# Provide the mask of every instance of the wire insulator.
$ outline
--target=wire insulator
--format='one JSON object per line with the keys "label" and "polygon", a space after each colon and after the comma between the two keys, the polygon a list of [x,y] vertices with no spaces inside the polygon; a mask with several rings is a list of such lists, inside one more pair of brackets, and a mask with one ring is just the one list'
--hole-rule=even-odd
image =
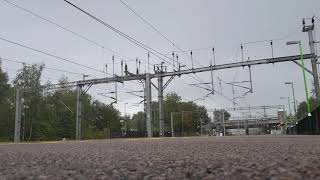
{"label": "wire insulator", "polygon": [[244,59],[243,55],[244,57],[243,52],[243,46],[242,43],[240,47],[241,49],[241,56],[242,62]]}
{"label": "wire insulator", "polygon": [[273,41],[271,39],[270,43],[271,47],[271,52],[272,58],[274,58],[274,54],[273,45]]}

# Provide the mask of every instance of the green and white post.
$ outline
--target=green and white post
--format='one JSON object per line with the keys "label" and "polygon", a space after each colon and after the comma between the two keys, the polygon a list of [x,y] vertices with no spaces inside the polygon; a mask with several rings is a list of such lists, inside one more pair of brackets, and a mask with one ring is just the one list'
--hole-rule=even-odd
{"label": "green and white post", "polygon": [[305,91],[306,97],[306,101],[308,116],[311,116],[311,111],[310,102],[308,90],[307,84],[306,75],[304,64],[304,61],[303,54],[301,41],[299,41],[299,44],[298,42],[300,51],[301,62],[303,73],[304,81]]}

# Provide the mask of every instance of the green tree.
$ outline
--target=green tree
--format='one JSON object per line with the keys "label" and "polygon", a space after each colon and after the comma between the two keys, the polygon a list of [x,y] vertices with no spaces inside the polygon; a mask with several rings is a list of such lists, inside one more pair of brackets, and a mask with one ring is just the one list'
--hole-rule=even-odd
{"label": "green tree", "polygon": [[74,90],[66,89],[59,89],[51,93],[46,94],[45,99],[45,109],[42,110],[46,111],[48,110],[50,111],[42,116],[42,120],[49,123],[52,129],[50,134],[47,134],[49,139],[59,139],[64,138],[71,139],[75,138],[75,123],[76,97],[76,93]]}
{"label": "green tree", "polygon": [[[164,99],[164,116],[165,132],[170,132],[171,114],[172,112],[174,116],[174,128],[175,132],[185,133],[183,135],[193,135],[200,132],[200,122],[203,125],[207,124],[210,120],[207,114],[207,110],[204,106],[200,106],[192,102],[183,102],[181,98],[178,94],[174,93],[168,93]],[[133,115],[132,119],[135,123],[138,131],[145,131],[146,129],[145,115],[143,112],[139,112]],[[153,132],[159,132],[159,121],[158,102],[152,102],[153,116]]]}
{"label": "green tree", "polygon": [[[22,140],[28,139],[31,140],[33,136],[41,139],[47,131],[48,129],[46,122],[41,121],[40,114],[40,108],[42,104],[42,90],[41,86],[40,81],[41,76],[44,65],[39,65],[35,64],[30,66],[24,64],[22,69],[17,75],[14,81],[15,86],[20,88],[22,91],[23,108],[22,119]],[[38,131],[32,131],[35,127]]]}
{"label": "green tree", "polygon": [[[39,65],[35,64],[30,66],[23,65],[23,67],[18,73],[13,82],[13,84],[21,89],[22,107],[22,127],[21,132],[22,140],[59,140],[62,138],[75,139],[75,129],[76,99],[77,91],[69,87],[62,85],[68,82],[68,79],[63,78],[59,81],[61,88],[53,90],[44,90],[40,83],[41,76],[44,65]],[[112,106],[105,104],[93,99],[90,95],[82,91],[81,93],[82,113],[81,117],[82,121],[82,139],[88,139],[105,138],[110,136],[110,132],[121,131],[120,116],[120,112]],[[2,71],[0,66],[0,140],[6,140],[13,139],[14,126],[15,98],[15,90],[9,85],[7,74]],[[50,87],[51,83],[47,82],[46,86]]]}
{"label": "green tree", "polygon": [[[303,101],[299,103],[297,110],[297,112],[296,116],[298,120],[303,118],[307,116],[308,112],[307,114],[307,106],[305,101]],[[312,111],[318,107],[318,103],[316,99],[317,98],[311,97],[310,99],[311,111]]]}
{"label": "green tree", "polygon": [[214,116],[214,121],[220,121],[224,120],[222,119],[223,118],[222,115],[222,111],[224,114],[224,119],[226,121],[228,121],[231,115],[230,114],[230,113],[223,109],[224,110],[216,110],[213,112]]}
{"label": "green tree", "polygon": [[13,138],[14,121],[14,113],[13,115],[14,109],[14,104],[13,106],[14,98],[14,93],[13,89],[8,82],[9,81],[8,76],[4,71],[3,73],[1,66],[0,67],[0,141],[3,140],[9,140]]}
{"label": "green tree", "polygon": [[146,129],[145,114],[144,112],[139,112],[137,113],[132,116],[133,126],[134,128],[132,129],[135,129],[140,132],[144,132]]}

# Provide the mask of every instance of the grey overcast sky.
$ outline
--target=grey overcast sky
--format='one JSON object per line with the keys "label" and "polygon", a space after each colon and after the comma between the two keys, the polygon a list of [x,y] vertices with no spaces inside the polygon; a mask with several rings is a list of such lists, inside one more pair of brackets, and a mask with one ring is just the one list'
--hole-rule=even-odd
{"label": "grey overcast sky", "polygon": [[[307,34],[301,32],[302,26],[302,18],[316,16],[316,36],[319,36],[320,0],[157,0],[123,0],[171,40],[184,50],[203,48],[208,49],[192,52],[197,66],[208,66],[213,53],[208,47],[215,47],[217,64],[241,61],[240,44],[244,43],[244,52],[245,59],[271,58],[270,42],[255,43],[245,44],[245,43],[262,40],[282,39],[274,42],[274,57],[298,54],[297,47],[284,45],[287,40],[303,40],[304,50],[308,54]],[[99,69],[104,70],[105,63],[111,63],[112,54],[107,48],[113,49],[123,55],[131,58],[140,57],[143,65],[141,70],[146,71],[147,52],[126,40],[73,8],[62,0],[8,0],[38,14],[103,45],[105,49],[95,45],[23,11],[20,10],[4,1],[0,0],[0,20],[1,24],[0,37],[14,41]],[[291,80],[295,85],[297,100],[302,102],[305,98],[302,72],[297,65],[290,63],[266,65],[252,67],[253,81],[253,94],[249,94],[243,99],[237,100],[238,106],[246,106],[283,104],[288,105],[287,101],[279,99],[282,96],[291,96],[291,90],[283,83]],[[138,40],[164,53],[170,53],[177,50],[168,42],[139,19],[118,0],[89,0],[70,0],[75,4],[91,13]],[[89,74],[93,77],[104,77],[104,74],[52,58],[0,40],[0,57],[19,60],[31,63],[43,62],[48,67]],[[232,89],[224,82],[240,81],[249,80],[248,68],[241,68],[216,71],[214,73],[215,90],[222,91],[223,96],[217,94],[196,102],[210,109],[216,108],[232,107],[232,102],[226,99],[232,99]],[[185,75],[180,78],[175,78],[165,92],[177,92],[185,100],[193,100],[203,96],[208,92],[188,85],[196,82],[189,76]],[[124,103],[128,103],[127,112],[131,114],[144,108],[142,106],[136,107],[132,105],[142,99],[123,93],[129,90],[142,90],[142,86],[137,82],[129,82],[119,86],[120,91],[118,107],[120,111],[124,112]],[[45,70],[43,77],[43,83],[49,79],[54,83],[64,75],[71,80],[80,80],[82,76]],[[112,102],[96,94],[112,90],[113,85],[104,85],[95,86],[89,91],[95,98],[107,103]],[[3,61],[2,66],[8,73],[12,81],[21,64]],[[182,53],[178,53],[181,61],[191,67],[190,57],[186,56]],[[210,83],[210,73],[202,73],[198,76]],[[245,93],[243,89],[235,88],[235,97]],[[136,62],[129,62],[129,69],[134,71]],[[151,56],[151,63],[160,63],[159,59]],[[120,74],[120,64],[116,64],[116,73]],[[308,74],[309,89],[311,89],[312,79]],[[153,88],[153,99],[157,99],[157,92]],[[217,76],[223,80],[221,90]],[[121,57],[116,56],[116,62],[120,63]],[[306,65],[310,68],[309,60]],[[108,72],[113,71],[109,67]]]}

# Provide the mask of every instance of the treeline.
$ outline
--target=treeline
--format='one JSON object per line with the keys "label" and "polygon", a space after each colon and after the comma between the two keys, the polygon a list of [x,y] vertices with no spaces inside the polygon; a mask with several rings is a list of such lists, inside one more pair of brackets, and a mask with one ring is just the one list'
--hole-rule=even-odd
{"label": "treeline", "polygon": [[[44,65],[36,65],[28,66],[24,65],[13,81],[11,86],[7,74],[0,69],[0,140],[6,141],[12,140],[14,135],[15,107],[16,86],[21,90],[22,107],[21,128],[21,137],[22,141],[49,140],[61,140],[62,138],[75,139],[75,126],[76,90],[65,88],[52,91],[44,91],[40,84],[40,79]],[[112,106],[104,104],[92,98],[89,94],[82,92],[81,98],[83,111],[81,116],[82,120],[82,139],[104,138],[109,137],[111,131],[121,131],[120,112]],[[61,83],[67,81],[62,79]]]}
{"label": "treeline", "polygon": [[[170,93],[165,96],[164,101],[164,122],[165,134],[170,136],[171,130],[171,112],[172,114],[174,131],[176,136],[185,136],[198,135],[201,130],[201,124],[204,130],[206,125],[210,122],[210,118],[208,116],[207,110],[204,106],[200,106],[193,102],[186,102],[182,101],[181,97],[174,93]],[[146,124],[144,120],[145,114],[144,112],[139,112],[133,115],[131,120],[131,124],[137,128],[136,130],[140,131],[146,129]],[[155,136],[159,135],[159,112],[158,108],[159,108],[158,102],[152,102],[153,130]],[[129,124],[128,130],[132,129]]]}
{"label": "treeline", "polygon": [[[49,91],[42,88],[40,81],[44,65],[39,65],[35,64],[30,66],[24,65],[22,69],[18,72],[12,83],[9,83],[8,75],[0,68],[0,141],[12,141],[14,134],[15,110],[16,90],[18,86],[21,91],[22,106],[21,129],[21,141],[31,141],[48,140],[75,139],[76,99],[76,90],[71,88],[62,88]],[[82,92],[81,98],[82,106],[82,113],[81,117],[82,121],[82,139],[86,139],[109,138],[114,133],[124,135],[128,132],[138,132],[143,135],[146,131],[146,116],[144,112],[138,112],[131,117],[127,116],[121,116],[120,112],[111,105],[105,104],[93,99],[89,94]],[[171,129],[170,125],[171,113],[173,111],[174,127],[175,135],[195,135],[200,133],[201,125],[204,127],[210,121],[205,107],[196,104],[192,102],[183,102],[179,96],[174,93],[169,93],[164,100],[164,110],[165,130],[167,134]],[[155,136],[159,135],[159,115],[157,102],[152,102],[153,130]],[[61,84],[67,82],[67,79],[60,79]],[[50,86],[50,81],[46,83]]]}

